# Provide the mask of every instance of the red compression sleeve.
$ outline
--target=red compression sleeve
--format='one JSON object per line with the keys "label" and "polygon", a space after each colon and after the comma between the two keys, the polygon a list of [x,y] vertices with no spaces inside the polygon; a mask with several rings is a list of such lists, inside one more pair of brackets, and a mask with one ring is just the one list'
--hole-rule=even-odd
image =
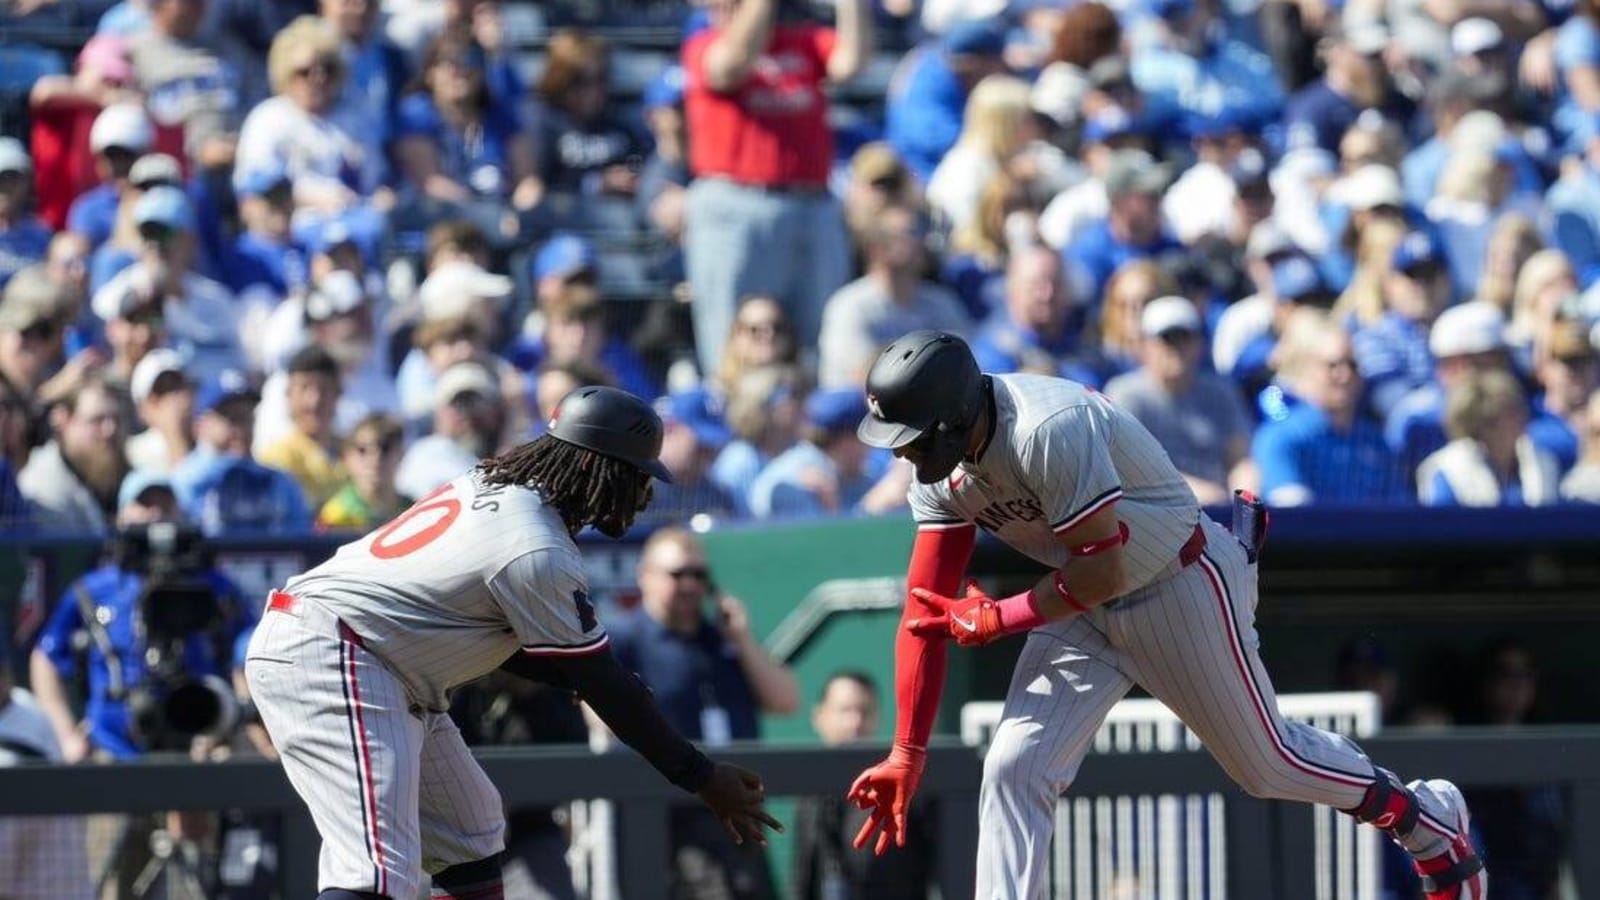
{"label": "red compression sleeve", "polygon": [[895,738],[897,744],[926,747],[937,711],[946,675],[947,643],[946,638],[925,638],[912,633],[905,626],[906,622],[927,612],[920,602],[909,596],[910,589],[923,588],[944,596],[957,596],[975,544],[976,528],[967,522],[956,525],[921,529],[917,533],[907,574],[908,594],[895,644],[895,668],[897,715]]}

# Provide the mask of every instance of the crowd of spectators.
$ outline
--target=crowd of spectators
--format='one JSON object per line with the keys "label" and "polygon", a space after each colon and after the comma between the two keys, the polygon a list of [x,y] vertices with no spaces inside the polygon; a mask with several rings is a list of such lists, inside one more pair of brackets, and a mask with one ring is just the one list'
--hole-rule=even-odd
{"label": "crowd of spectators", "polygon": [[[0,516],[38,530],[104,534],[126,477],[168,479],[185,515],[214,534],[363,528],[383,519],[485,456],[538,435],[554,403],[574,385],[612,382],[656,401],[668,425],[665,459],[680,483],[660,493],[651,523],[886,512],[902,506],[906,466],[858,444],[849,425],[866,407],[859,385],[879,346],[908,329],[931,326],[967,334],[986,371],[1065,375],[1102,389],[1157,432],[1204,503],[1253,487],[1275,505],[1374,503],[1485,506],[1595,501],[1600,359],[1600,5],[1281,0],[1223,6],[1208,0],[882,2],[843,0],[815,9],[782,0],[714,0],[678,8],[678,52],[635,52],[579,27],[513,41],[512,2],[132,0],[114,5],[20,3],[12,22],[84,27],[71,53],[13,41],[1,50],[42,70],[0,123]],[[865,77],[882,103],[836,90]]]}

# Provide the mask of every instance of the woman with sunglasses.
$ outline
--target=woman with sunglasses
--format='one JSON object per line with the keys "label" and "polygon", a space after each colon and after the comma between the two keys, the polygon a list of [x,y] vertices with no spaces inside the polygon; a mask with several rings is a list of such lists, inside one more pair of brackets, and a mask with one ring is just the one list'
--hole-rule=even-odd
{"label": "woman with sunglasses", "polygon": [[549,45],[549,59],[537,90],[546,107],[540,122],[538,144],[544,182],[552,192],[591,195],[634,196],[646,149],[644,136],[611,111],[608,95],[610,47],[601,39],[575,31],[562,31],[553,36]]}
{"label": "woman with sunglasses", "polygon": [[320,509],[316,524],[317,530],[367,530],[389,521],[411,504],[412,500],[395,491],[394,482],[402,455],[403,431],[399,422],[385,415],[375,414],[362,420],[344,440],[341,454],[343,467],[349,477]]}
{"label": "woman with sunglasses", "polygon": [[332,115],[346,76],[340,37],[325,20],[302,15],[277,34],[268,55],[268,69],[274,96],[255,106],[241,127],[234,170],[237,176],[281,168],[292,182],[296,206],[334,214],[357,204],[376,188],[377,161],[368,159],[361,140]]}

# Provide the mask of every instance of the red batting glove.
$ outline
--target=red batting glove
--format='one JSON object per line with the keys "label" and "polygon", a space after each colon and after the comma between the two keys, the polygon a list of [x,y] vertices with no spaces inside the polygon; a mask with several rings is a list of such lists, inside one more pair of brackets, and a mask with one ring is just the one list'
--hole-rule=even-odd
{"label": "red batting glove", "polygon": [[982,592],[975,582],[969,582],[965,596],[961,598],[950,598],[919,588],[912,591],[912,596],[937,612],[937,615],[914,618],[906,623],[906,629],[920,636],[929,638],[945,636],[953,638],[961,646],[981,646],[1010,633],[1004,628],[996,601]]}
{"label": "red batting glove", "polygon": [[856,780],[847,794],[847,799],[863,810],[870,810],[869,816],[853,841],[855,849],[862,849],[870,842],[874,831],[879,831],[873,854],[882,856],[892,840],[897,847],[905,847],[906,814],[919,783],[926,764],[926,749],[896,742],[885,761],[864,771]]}

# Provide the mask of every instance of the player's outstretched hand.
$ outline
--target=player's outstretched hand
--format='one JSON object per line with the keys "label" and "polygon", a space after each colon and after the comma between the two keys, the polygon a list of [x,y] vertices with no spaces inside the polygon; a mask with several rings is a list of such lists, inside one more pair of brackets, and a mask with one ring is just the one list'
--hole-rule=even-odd
{"label": "player's outstretched hand", "polygon": [[906,831],[906,813],[917,788],[926,763],[926,751],[921,748],[897,743],[885,761],[864,771],[854,782],[847,795],[847,799],[863,810],[869,810],[869,817],[853,840],[856,849],[864,848],[871,842],[874,832],[878,833],[874,853],[881,856],[891,843],[904,848]]}
{"label": "player's outstretched hand", "polygon": [[742,844],[748,838],[763,846],[767,843],[763,825],[781,833],[784,827],[764,809],[765,791],[759,775],[728,763],[715,763],[710,780],[698,793],[703,802],[716,814],[736,844]]}
{"label": "player's outstretched hand", "polygon": [[977,586],[976,582],[969,582],[965,596],[960,598],[946,597],[921,588],[911,590],[911,596],[936,613],[907,620],[906,628],[913,633],[926,638],[950,637],[963,646],[981,646],[1006,635],[996,603]]}

